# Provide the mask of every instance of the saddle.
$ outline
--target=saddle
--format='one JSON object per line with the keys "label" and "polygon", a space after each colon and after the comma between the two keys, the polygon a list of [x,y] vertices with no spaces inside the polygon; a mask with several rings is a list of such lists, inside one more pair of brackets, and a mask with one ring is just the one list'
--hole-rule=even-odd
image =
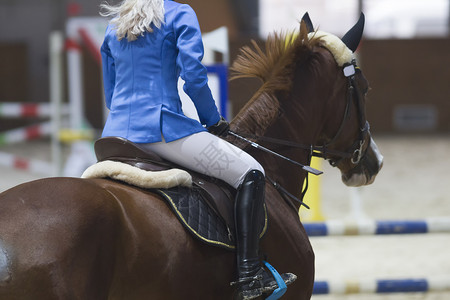
{"label": "saddle", "polygon": [[[161,196],[166,202],[186,229],[202,242],[230,250],[235,250],[234,201],[236,190],[221,180],[189,170],[163,159],[155,153],[145,150],[138,145],[120,137],[105,137],[96,141],[94,146],[97,159],[99,163],[110,161],[125,164],[145,171],[154,172],[168,171],[176,168],[188,172],[192,178],[192,186],[186,186],[180,185],[168,188],[148,188],[153,192]],[[261,226],[261,238],[264,234],[267,227],[267,212],[265,220]]]}

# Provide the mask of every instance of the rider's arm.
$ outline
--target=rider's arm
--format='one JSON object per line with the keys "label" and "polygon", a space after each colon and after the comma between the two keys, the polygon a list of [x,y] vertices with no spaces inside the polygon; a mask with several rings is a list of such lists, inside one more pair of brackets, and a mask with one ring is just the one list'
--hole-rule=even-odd
{"label": "rider's arm", "polygon": [[221,119],[209,88],[206,68],[201,62],[204,52],[203,44],[200,29],[196,15],[192,8],[188,5],[180,5],[177,12],[174,22],[174,30],[177,40],[178,53],[177,63],[181,71],[180,74],[185,83],[184,90],[193,101],[199,115],[200,121],[203,125],[210,126],[216,123]]}

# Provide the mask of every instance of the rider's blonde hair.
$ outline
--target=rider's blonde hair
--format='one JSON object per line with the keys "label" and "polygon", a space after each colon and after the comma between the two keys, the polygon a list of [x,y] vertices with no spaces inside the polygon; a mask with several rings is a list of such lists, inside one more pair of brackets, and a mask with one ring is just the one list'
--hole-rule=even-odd
{"label": "rider's blonde hair", "polygon": [[133,41],[146,32],[152,32],[153,30],[151,26],[152,24],[159,29],[164,22],[164,0],[123,0],[121,3],[115,6],[105,2],[100,5],[101,10],[100,15],[104,17],[112,17],[111,24],[115,27],[118,40],[125,38],[129,41]]}

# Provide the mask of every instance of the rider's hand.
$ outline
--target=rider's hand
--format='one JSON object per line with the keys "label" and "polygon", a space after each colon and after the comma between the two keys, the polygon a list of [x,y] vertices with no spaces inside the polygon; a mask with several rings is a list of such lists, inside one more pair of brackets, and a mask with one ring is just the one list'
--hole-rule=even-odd
{"label": "rider's hand", "polygon": [[208,131],[214,135],[224,137],[228,135],[229,128],[230,130],[229,124],[222,116],[219,121],[215,124],[207,128]]}

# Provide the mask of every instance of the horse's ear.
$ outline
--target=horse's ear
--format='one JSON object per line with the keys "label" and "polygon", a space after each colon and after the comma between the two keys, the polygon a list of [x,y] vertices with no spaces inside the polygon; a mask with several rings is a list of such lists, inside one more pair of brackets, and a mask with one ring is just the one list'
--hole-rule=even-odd
{"label": "horse's ear", "polygon": [[303,16],[301,20],[301,21],[305,22],[305,24],[309,33],[314,31],[314,28],[311,20],[307,11]]}
{"label": "horse's ear", "polygon": [[365,21],[365,17],[363,13],[361,12],[360,18],[356,24],[343,36],[342,40],[347,47],[354,52],[355,52],[361,40],[364,28]]}

